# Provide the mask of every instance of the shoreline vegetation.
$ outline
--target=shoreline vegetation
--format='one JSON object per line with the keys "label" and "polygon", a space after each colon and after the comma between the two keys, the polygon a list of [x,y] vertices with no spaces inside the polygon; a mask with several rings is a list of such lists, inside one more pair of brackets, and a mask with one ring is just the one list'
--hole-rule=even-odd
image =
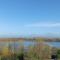
{"label": "shoreline vegetation", "polygon": [[[60,38],[43,38],[37,37],[39,38],[0,38],[0,60],[52,60],[52,56],[55,56],[55,58],[53,58],[59,60],[60,58],[60,48],[54,47],[47,44],[44,44],[44,42],[60,42]],[[26,47],[24,46],[24,42],[26,42],[26,41],[33,42],[31,43],[35,42],[36,44],[31,45],[30,43],[30,45]],[[26,43],[26,44],[27,44],[28,43]]]}
{"label": "shoreline vegetation", "polygon": [[60,38],[51,38],[39,37],[34,37],[32,38],[0,38],[0,42],[6,42],[13,41],[11,42],[18,41],[39,41],[42,42],[40,41],[49,42],[60,42]]}

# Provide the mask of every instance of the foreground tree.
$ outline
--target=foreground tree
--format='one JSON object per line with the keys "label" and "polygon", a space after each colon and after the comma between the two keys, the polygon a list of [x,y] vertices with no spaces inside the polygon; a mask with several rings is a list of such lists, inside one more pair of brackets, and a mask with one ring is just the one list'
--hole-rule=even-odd
{"label": "foreground tree", "polygon": [[39,43],[34,46],[29,48],[29,51],[27,53],[27,58],[26,56],[27,60],[46,60],[51,58],[51,47],[47,45],[42,43]]}

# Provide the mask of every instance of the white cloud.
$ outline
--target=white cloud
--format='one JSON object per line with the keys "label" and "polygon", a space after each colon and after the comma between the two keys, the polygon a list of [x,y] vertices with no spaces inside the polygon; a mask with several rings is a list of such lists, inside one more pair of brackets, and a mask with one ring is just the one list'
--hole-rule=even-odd
{"label": "white cloud", "polygon": [[32,24],[28,24],[24,26],[26,27],[60,27],[60,23],[34,23]]}

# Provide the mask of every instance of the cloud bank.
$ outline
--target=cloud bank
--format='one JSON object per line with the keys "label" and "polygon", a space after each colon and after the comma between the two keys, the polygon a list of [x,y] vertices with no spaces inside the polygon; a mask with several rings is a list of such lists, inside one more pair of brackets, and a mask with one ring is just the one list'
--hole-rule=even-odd
{"label": "cloud bank", "polygon": [[28,24],[24,26],[26,27],[60,27],[60,23],[34,23],[32,24]]}

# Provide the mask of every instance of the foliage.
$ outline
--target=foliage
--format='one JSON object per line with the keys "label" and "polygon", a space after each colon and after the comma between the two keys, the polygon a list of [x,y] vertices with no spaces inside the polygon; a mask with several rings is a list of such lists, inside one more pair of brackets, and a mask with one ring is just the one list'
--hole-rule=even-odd
{"label": "foliage", "polygon": [[60,49],[58,49],[57,52],[57,58],[60,58]]}
{"label": "foliage", "polygon": [[34,48],[29,48],[29,51],[27,53],[27,57],[25,57],[29,60],[43,60],[51,58],[50,54],[51,56],[51,50],[49,49],[52,49],[48,46],[41,43],[39,44],[38,44],[34,46],[32,47]]}

